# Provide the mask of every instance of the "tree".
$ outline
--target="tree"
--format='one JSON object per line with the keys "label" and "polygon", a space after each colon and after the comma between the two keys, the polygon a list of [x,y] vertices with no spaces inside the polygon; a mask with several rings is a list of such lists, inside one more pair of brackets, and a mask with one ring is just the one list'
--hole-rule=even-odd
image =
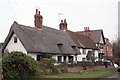
{"label": "tree", "polygon": [[120,57],[120,40],[117,40],[112,43],[113,49],[113,56],[115,63],[119,64],[120,59],[119,61]]}
{"label": "tree", "polygon": [[14,52],[9,53],[8,55],[4,56],[2,62],[3,76],[4,79],[15,78],[19,79],[28,77],[29,76],[32,74],[33,75],[35,73],[37,65],[37,61],[36,61],[29,56],[28,56],[21,52],[14,51]]}

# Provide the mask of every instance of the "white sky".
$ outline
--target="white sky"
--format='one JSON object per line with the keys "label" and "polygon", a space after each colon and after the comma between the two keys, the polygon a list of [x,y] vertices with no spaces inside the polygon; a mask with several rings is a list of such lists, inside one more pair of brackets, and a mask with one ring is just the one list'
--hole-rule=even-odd
{"label": "white sky", "polygon": [[59,26],[58,19],[59,21],[58,14],[59,13],[65,14],[60,16],[60,19],[62,19],[66,18],[67,20],[68,25],[68,29],[74,31],[83,31],[84,29],[84,27],[89,27],[91,30],[96,29],[103,29],[105,37],[108,37],[110,40],[111,41],[117,38],[118,20],[118,1],[120,0],[0,0],[0,42],[4,42],[5,39],[8,33],[10,28],[14,21],[16,21],[20,24],[26,25],[34,27],[34,16],[36,7],[37,5],[40,9],[41,13],[43,17],[43,25],[51,27],[56,29],[60,29],[59,28],[58,24]]}

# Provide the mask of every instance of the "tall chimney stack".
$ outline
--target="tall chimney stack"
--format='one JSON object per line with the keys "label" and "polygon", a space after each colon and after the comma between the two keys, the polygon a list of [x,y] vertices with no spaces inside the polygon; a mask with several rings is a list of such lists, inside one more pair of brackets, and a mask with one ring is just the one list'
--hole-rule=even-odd
{"label": "tall chimney stack", "polygon": [[41,14],[40,16],[40,10],[39,12],[37,8],[36,10],[36,14],[34,16],[34,23],[36,28],[42,29],[43,18]]}
{"label": "tall chimney stack", "polygon": [[61,23],[59,25],[60,30],[64,30],[63,31],[67,30],[67,23],[65,18],[63,23],[63,20],[61,20]]}

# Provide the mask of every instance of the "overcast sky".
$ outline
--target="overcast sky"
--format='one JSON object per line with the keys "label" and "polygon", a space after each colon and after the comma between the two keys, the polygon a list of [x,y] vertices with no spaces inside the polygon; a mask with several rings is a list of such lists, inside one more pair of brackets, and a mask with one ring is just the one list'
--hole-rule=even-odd
{"label": "overcast sky", "polygon": [[[84,27],[88,27],[92,30],[101,29],[103,29],[105,37],[109,38],[110,40],[111,41],[117,38],[118,22],[118,1],[120,0],[0,0],[0,38],[0,42],[4,42],[5,39],[8,33],[10,28],[14,21],[16,21],[20,24],[21,24],[34,27],[34,19],[35,9],[38,8],[39,8],[43,17],[43,25],[57,29],[59,29],[59,18],[62,19],[67,19],[68,27],[69,30],[76,31],[83,31],[84,29]],[[58,18],[58,13],[62,13],[64,15],[59,15],[59,17]]]}

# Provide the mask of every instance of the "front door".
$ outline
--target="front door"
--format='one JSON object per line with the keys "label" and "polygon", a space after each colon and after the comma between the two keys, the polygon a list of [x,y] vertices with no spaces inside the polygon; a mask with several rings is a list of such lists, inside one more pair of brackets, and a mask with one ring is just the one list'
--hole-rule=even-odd
{"label": "front door", "polygon": [[42,59],[42,55],[37,55],[37,61],[40,61]]}

